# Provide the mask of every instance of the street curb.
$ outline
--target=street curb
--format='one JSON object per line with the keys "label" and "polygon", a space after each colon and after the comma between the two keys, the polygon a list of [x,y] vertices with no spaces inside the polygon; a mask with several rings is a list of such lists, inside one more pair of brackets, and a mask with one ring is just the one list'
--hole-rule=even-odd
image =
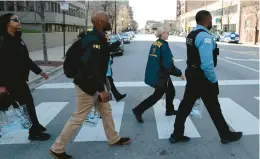
{"label": "street curb", "polygon": [[[51,75],[55,73],[63,68],[63,65],[60,66],[55,68],[50,70],[51,71],[45,72],[49,75]],[[43,79],[43,77],[39,76],[38,76],[34,78],[28,82],[28,85],[30,85],[37,82],[38,81]]]}

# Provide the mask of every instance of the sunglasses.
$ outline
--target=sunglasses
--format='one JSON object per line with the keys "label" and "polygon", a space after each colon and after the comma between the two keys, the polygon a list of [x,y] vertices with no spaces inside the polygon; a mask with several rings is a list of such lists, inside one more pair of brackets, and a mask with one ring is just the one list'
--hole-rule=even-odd
{"label": "sunglasses", "polygon": [[14,21],[12,22],[20,22],[18,18],[14,18],[10,20]]}

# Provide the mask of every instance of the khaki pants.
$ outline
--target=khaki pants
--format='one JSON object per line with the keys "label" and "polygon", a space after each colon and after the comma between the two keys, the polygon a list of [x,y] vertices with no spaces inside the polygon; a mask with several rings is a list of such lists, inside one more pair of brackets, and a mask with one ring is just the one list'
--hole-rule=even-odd
{"label": "khaki pants", "polygon": [[87,94],[83,91],[76,85],[75,84],[76,94],[76,109],[72,116],[68,121],[64,127],[60,135],[56,140],[53,145],[52,144],[51,150],[57,153],[61,153],[65,152],[65,147],[69,141],[70,141],[77,130],[82,124],[86,118],[87,114],[91,111],[92,107],[97,103],[97,107],[100,114],[101,115],[105,133],[109,144],[113,144],[119,141],[120,139],[118,132],[116,132],[114,123],[112,115],[112,111],[111,107],[109,103],[102,103],[97,100],[98,94],[97,92],[94,96],[91,96]]}

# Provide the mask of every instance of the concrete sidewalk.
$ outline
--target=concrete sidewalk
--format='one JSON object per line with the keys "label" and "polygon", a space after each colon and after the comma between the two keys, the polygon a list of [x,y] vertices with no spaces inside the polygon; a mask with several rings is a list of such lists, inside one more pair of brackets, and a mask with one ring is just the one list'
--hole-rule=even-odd
{"label": "concrete sidewalk", "polygon": [[[48,60],[49,61],[63,62],[65,60],[63,59],[64,55],[63,50],[63,46],[57,46],[59,47],[47,48]],[[38,51],[33,51],[29,53],[30,58],[34,61],[43,61],[44,59],[43,54],[43,50],[36,50]],[[42,69],[45,72],[49,72],[57,68],[57,66],[47,66],[43,66],[39,65]],[[33,82],[32,81],[40,78],[31,71],[29,77],[29,82]],[[66,51],[72,45],[70,44],[65,46]],[[58,67],[62,67],[60,66],[58,66]]]}

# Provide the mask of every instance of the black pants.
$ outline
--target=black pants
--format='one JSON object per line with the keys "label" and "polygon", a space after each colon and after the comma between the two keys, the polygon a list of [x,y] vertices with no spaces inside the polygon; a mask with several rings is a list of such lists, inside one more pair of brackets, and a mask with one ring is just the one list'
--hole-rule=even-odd
{"label": "black pants", "polygon": [[31,121],[32,122],[32,126],[29,132],[32,133],[39,133],[40,131],[40,126],[37,116],[34,103],[33,98],[28,85],[26,82],[27,81],[20,81],[8,87],[8,90],[15,100],[21,105],[26,105],[27,110]]}
{"label": "black pants", "polygon": [[[168,80],[165,84],[165,87],[160,89],[161,88],[155,89],[154,93],[142,102],[137,106],[134,109],[140,114],[144,113],[144,112],[155,104],[161,99],[165,92],[166,94],[166,112],[170,112],[174,111],[174,107],[173,102],[175,95],[175,89],[171,80],[169,76],[169,78]],[[166,87],[166,92],[165,90]]]}
{"label": "black pants", "polygon": [[118,91],[115,86],[114,81],[112,77],[113,76],[108,76],[108,79],[111,87],[111,91],[113,95],[115,98],[115,99],[119,99],[121,95]]}
{"label": "black pants", "polygon": [[174,130],[173,135],[178,136],[182,136],[184,133],[184,126],[186,119],[190,113],[194,104],[196,100],[197,99],[201,97],[201,98],[207,109],[216,128],[217,128],[220,138],[224,139],[226,137],[230,134],[230,131],[228,126],[222,114],[220,106],[218,99],[219,90],[218,85],[218,83],[214,84],[208,81],[201,72],[194,69],[188,69],[185,71],[187,82],[184,97],[179,106],[174,126]]}

